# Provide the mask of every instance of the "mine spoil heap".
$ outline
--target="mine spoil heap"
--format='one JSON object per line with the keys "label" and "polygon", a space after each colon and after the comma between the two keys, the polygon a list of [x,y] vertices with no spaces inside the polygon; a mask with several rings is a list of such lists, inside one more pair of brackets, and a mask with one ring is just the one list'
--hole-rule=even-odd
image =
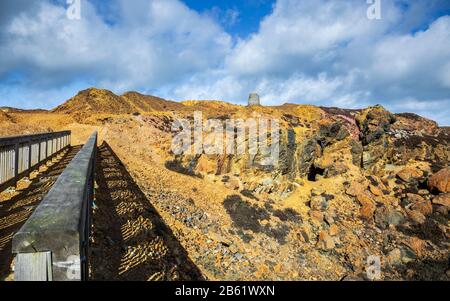
{"label": "mine spoil heap", "polygon": [[[89,89],[82,92],[50,113],[7,113],[15,123],[1,121],[1,129],[15,135],[19,129],[30,131],[72,129],[74,141],[83,141],[92,130],[98,130],[101,147],[98,170],[100,188],[94,218],[93,262],[102,268],[94,267],[95,279],[173,280],[184,279],[237,280],[319,280],[370,279],[366,272],[368,259],[379,258],[381,267],[380,279],[449,280],[450,142],[450,129],[440,127],[434,122],[414,114],[392,114],[380,105],[358,110],[289,104],[273,107],[260,106],[259,97],[251,96],[247,107],[217,101],[190,101],[179,103],[132,92],[119,96],[107,90]],[[280,120],[280,157],[277,164],[268,168],[259,164],[259,154],[251,158],[248,154],[220,155],[175,155],[171,152],[172,122],[180,117],[192,121],[193,111],[202,110],[203,117],[222,120],[251,118],[255,114]]]}

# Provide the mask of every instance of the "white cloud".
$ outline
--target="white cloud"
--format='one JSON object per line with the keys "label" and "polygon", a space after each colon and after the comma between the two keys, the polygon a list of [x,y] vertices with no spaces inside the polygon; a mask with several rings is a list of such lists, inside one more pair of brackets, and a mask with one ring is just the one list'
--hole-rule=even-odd
{"label": "white cloud", "polygon": [[[17,97],[23,99],[30,97],[30,91],[61,91],[65,87],[73,90],[82,83],[104,87],[119,93],[132,89],[176,99],[220,99],[240,103],[245,102],[249,92],[259,92],[265,104],[292,102],[355,108],[380,103],[395,111],[411,111],[428,116],[444,124],[450,124],[450,15],[434,20],[430,17],[440,8],[450,5],[443,0],[420,0],[412,2],[401,0],[382,2],[382,19],[374,21],[366,18],[367,3],[362,0],[336,1],[314,0],[277,0],[272,14],[263,19],[257,32],[242,40],[228,34],[224,28],[241,18],[235,10],[221,13],[222,20],[211,13],[196,13],[178,0],[135,0],[131,6],[127,0],[114,0],[108,15],[116,16],[112,25],[88,1],[84,0],[81,21],[67,20],[64,8],[43,0],[39,5],[16,14],[0,24],[0,96]],[[5,92],[10,73],[19,71],[14,87]],[[19,1],[17,7],[23,7],[23,2]]]}
{"label": "white cloud", "polygon": [[19,15],[4,29],[3,34],[7,42],[0,50],[0,64],[9,68],[19,68],[23,65],[36,73],[33,79],[39,85],[41,79],[53,75],[55,81],[61,80],[62,73],[69,83],[74,76],[86,77],[106,86],[113,86],[115,90],[136,89],[144,86],[153,87],[165,84],[170,80],[179,79],[191,73],[217,66],[231,46],[231,37],[209,18],[198,14],[176,0],[168,0],[140,1],[142,5],[127,5],[121,0],[121,23],[117,26],[108,26],[88,1],[83,1],[81,21],[68,20],[63,7],[43,2],[37,11]]}
{"label": "white cloud", "polygon": [[[450,16],[441,17],[422,30],[414,33],[405,29],[405,19],[413,25],[411,14],[418,14],[417,7],[425,7],[423,2],[418,2],[405,11],[391,2],[383,1],[382,21],[367,20],[365,12],[367,8],[365,1],[327,1],[307,0],[301,1],[279,0],[272,14],[262,21],[259,31],[246,40],[240,40],[225,60],[225,65],[220,75],[227,78],[227,82],[239,83],[234,90],[234,99],[245,101],[248,91],[255,91],[260,93],[264,102],[270,104],[288,102],[343,106],[354,108],[380,103],[398,112],[408,110],[436,117],[442,124],[450,124],[450,104],[447,96],[450,95],[449,85],[450,41]],[[208,91],[217,96],[230,94],[229,89],[223,93],[222,79],[217,77],[216,81],[192,81],[182,89],[183,93],[203,97],[198,91]],[[425,107],[426,102],[440,104]],[[178,92],[174,96],[181,97]]]}

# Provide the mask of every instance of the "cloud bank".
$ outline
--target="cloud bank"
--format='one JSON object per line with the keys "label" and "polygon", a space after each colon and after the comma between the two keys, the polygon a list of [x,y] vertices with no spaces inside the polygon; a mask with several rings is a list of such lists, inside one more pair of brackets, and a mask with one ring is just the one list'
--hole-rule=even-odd
{"label": "cloud bank", "polygon": [[[249,93],[254,91],[260,94],[264,104],[275,105],[287,102],[358,108],[379,103],[396,112],[410,111],[438,121],[442,125],[450,125],[450,16],[438,12],[450,8],[448,1],[382,1],[381,20],[368,20],[366,13],[368,6],[365,0],[336,1],[316,0],[279,0],[275,2],[272,13],[261,20],[259,30],[245,39],[240,39],[209,13],[198,13],[179,0],[114,0],[100,6],[95,0],[82,0],[81,20],[69,20],[66,16],[65,1],[7,1],[0,3],[0,105],[15,105],[25,107],[53,107],[83,88],[94,86],[110,89],[117,93],[134,90],[177,100],[192,99],[219,99],[244,104]],[[233,10],[232,21],[246,17]]]}

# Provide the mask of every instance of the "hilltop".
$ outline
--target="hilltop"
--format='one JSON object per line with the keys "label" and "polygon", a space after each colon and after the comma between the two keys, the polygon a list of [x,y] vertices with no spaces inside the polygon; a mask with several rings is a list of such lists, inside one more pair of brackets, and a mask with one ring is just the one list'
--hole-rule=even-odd
{"label": "hilltop", "polygon": [[120,96],[117,95],[110,91],[102,89],[91,88],[79,92],[78,94],[53,110],[52,111],[56,113],[71,114],[75,116],[79,121],[94,114],[132,114],[159,111],[167,111],[179,109],[183,107],[182,104],[157,97],[145,95],[135,92],[128,92]]}

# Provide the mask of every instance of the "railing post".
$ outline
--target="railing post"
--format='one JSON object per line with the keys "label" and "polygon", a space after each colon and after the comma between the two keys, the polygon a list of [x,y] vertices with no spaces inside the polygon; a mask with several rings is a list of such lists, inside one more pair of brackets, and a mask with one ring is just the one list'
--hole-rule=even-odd
{"label": "railing post", "polygon": [[14,178],[16,182],[19,174],[19,143],[16,143],[14,149]]}
{"label": "railing post", "polygon": [[32,166],[32,148],[33,142],[31,138],[28,144],[28,160],[27,171],[28,169],[30,173],[32,171],[30,170]]}
{"label": "railing post", "polygon": [[38,154],[37,158],[38,162],[37,165],[38,163],[38,168],[41,162],[41,144],[42,140],[40,138],[38,141]]}

